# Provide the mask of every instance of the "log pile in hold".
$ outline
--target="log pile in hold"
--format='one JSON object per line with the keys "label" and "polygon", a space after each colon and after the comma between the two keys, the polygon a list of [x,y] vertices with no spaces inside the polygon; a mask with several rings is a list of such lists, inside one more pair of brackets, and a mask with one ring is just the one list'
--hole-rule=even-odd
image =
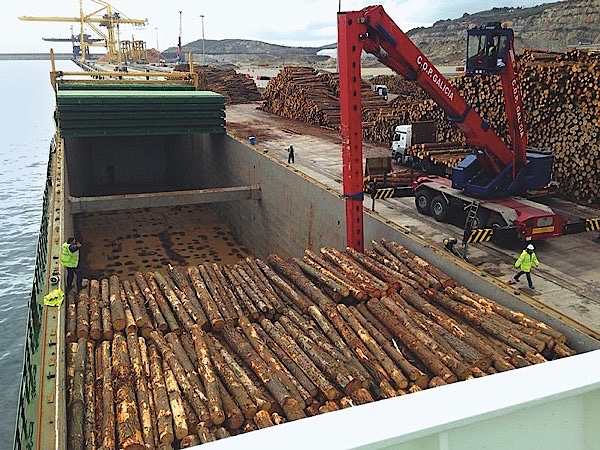
{"label": "log pile in hold", "polygon": [[[83,309],[91,298],[105,305],[112,332],[81,333],[78,340],[71,338],[67,354],[67,379],[68,434],[74,446],[85,448],[180,448],[326,412],[537,363],[574,354],[561,333],[517,311],[513,311],[456,284],[454,280],[397,243],[381,239],[363,254],[350,249],[321,248],[318,252],[307,250],[303,258],[287,259],[271,254],[266,261],[248,258],[232,266],[203,265],[185,268],[166,268],[165,272],[136,273],[132,281],[115,277],[87,283],[78,298]],[[82,315],[70,313],[65,327],[72,336],[82,325]]]}

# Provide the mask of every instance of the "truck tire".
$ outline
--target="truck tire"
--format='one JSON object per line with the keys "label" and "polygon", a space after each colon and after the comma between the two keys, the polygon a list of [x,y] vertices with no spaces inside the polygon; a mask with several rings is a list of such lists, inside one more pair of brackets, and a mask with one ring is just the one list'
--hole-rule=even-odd
{"label": "truck tire", "polygon": [[415,193],[415,205],[417,210],[422,214],[426,215],[430,215],[431,211],[431,200],[433,196],[429,190],[425,188],[419,188]]}
{"label": "truck tire", "polygon": [[431,201],[431,214],[437,222],[441,222],[445,221],[446,217],[448,216],[449,210],[449,205],[445,198],[440,195],[436,195]]}
{"label": "truck tire", "polygon": [[506,221],[497,213],[492,213],[487,221],[487,227],[490,228],[506,227],[507,225]]}

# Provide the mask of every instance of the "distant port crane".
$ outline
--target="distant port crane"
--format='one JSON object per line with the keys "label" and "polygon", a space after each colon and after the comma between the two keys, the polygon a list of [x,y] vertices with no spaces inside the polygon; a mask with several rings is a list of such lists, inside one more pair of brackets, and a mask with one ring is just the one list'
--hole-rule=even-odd
{"label": "distant port crane", "polygon": [[[81,61],[85,61],[87,55],[91,46],[104,45],[107,49],[108,57],[111,63],[121,64],[123,57],[119,42],[119,25],[124,24],[130,24],[136,26],[144,26],[148,24],[147,19],[135,19],[126,17],[114,9],[111,4],[101,0],[89,0],[101,7],[89,14],[84,13],[83,0],[79,0],[80,12],[79,17],[60,17],[58,16],[46,17],[22,16],[18,18],[24,21],[47,22],[67,22],[80,24],[79,43],[81,51],[80,52]],[[90,27],[96,34],[102,38],[99,42],[90,42],[85,39],[84,26]],[[106,27],[106,33],[102,31],[101,27]]]}

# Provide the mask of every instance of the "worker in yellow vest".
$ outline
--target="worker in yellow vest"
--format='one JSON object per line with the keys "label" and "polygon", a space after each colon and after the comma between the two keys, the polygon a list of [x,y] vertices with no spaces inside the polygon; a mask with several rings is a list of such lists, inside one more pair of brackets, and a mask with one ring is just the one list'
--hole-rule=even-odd
{"label": "worker in yellow vest", "polygon": [[533,244],[528,244],[525,250],[524,249],[515,263],[516,268],[521,270],[513,277],[515,281],[519,281],[520,276],[524,275],[525,273],[528,283],[530,289],[534,289],[530,273],[532,265],[538,267],[540,263],[535,253]]}
{"label": "worker in yellow vest", "polygon": [[70,290],[74,278],[76,275],[76,280],[78,291],[82,289],[82,273],[79,267],[79,263],[81,243],[77,241],[73,237],[69,237],[66,242],[63,243],[61,249],[61,263],[67,270],[66,291]]}

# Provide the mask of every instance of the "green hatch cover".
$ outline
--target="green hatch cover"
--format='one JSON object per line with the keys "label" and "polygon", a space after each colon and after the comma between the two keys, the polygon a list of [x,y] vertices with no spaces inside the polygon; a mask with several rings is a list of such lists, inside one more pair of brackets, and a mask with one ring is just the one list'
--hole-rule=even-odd
{"label": "green hatch cover", "polygon": [[119,136],[225,133],[225,105],[223,96],[210,91],[166,90],[136,88],[120,89],[94,89],[84,86],[77,90],[70,87],[58,90],[56,105],[56,118],[61,133],[64,137],[85,136]]}

